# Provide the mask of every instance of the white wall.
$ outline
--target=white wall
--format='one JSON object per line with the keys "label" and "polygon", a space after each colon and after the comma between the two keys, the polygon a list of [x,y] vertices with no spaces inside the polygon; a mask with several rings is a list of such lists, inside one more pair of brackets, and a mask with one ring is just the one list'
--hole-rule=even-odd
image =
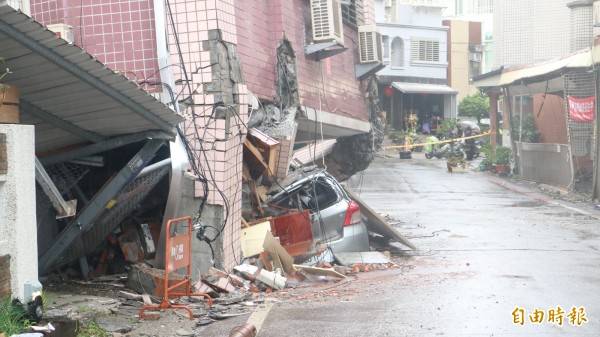
{"label": "white wall", "polygon": [[[396,24],[381,23],[377,25],[381,34],[389,36],[390,51],[393,37],[401,37],[404,41],[404,66],[401,68],[393,68],[389,65],[378,73],[378,75],[389,76],[399,76],[418,77],[438,79],[446,79],[447,75],[446,70],[448,65],[447,60],[447,27],[425,27],[411,26]],[[411,42],[413,37],[418,38],[432,38],[440,41],[440,62],[434,63],[415,62],[411,60]]]}
{"label": "white wall", "polygon": [[[404,64],[402,67],[392,68],[390,63],[382,70],[377,75],[386,76],[418,77],[420,78],[443,79],[447,79],[447,27],[442,26],[442,7],[433,7],[415,6],[398,4],[396,7],[395,20],[391,22],[385,22],[386,9],[383,0],[375,0],[375,6],[376,20],[378,28],[381,34],[389,37],[388,42],[388,46],[391,55],[391,45],[394,37],[399,37],[403,39],[404,43]],[[416,62],[411,60],[411,42],[413,38],[417,38],[434,39],[439,41],[439,62]]]}
{"label": "white wall", "polygon": [[559,57],[569,54],[570,9],[566,6],[567,0],[546,0],[542,1],[528,0],[503,0],[494,2],[494,68],[501,66],[510,66],[534,63]]}
{"label": "white wall", "polygon": [[28,125],[0,124],[0,133],[6,134],[6,141],[8,166],[6,175],[0,175],[0,255],[10,255],[11,285],[13,297],[24,299],[25,285],[37,283],[38,279],[37,232],[36,220],[35,173],[34,126]]}

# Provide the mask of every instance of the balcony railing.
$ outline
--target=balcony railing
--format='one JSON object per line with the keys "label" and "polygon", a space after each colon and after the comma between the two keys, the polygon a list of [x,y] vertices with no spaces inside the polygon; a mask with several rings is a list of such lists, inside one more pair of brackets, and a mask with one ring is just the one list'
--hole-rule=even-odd
{"label": "balcony railing", "polygon": [[404,4],[408,4],[414,6],[438,7],[444,8],[447,7],[447,0],[399,0],[399,3]]}

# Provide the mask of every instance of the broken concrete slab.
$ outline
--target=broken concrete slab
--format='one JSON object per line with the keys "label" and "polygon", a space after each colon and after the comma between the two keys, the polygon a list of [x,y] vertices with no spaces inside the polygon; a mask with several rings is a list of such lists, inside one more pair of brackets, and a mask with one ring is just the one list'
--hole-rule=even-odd
{"label": "broken concrete slab", "polygon": [[224,292],[228,293],[232,292],[236,290],[234,286],[230,283],[228,279],[224,277],[219,277],[211,275],[210,275],[205,278],[201,281],[207,284],[216,291],[219,292]]}
{"label": "broken concrete slab", "polygon": [[294,265],[295,268],[304,272],[310,274],[318,276],[326,276],[339,278],[341,279],[346,278],[346,276],[339,273],[333,269],[315,267],[302,265]]}
{"label": "broken concrete slab", "polygon": [[244,278],[246,275],[250,275],[250,277],[254,277],[254,279],[263,283],[277,290],[280,290],[284,288],[286,283],[286,278],[276,273],[267,271],[267,270],[251,265],[241,265],[234,267],[234,271],[235,270],[241,273]]}
{"label": "broken concrete slab", "polygon": [[389,239],[395,240],[405,245],[414,250],[418,249],[408,239],[401,234],[382,217],[362,200],[361,198],[344,185],[344,189],[350,198],[359,204],[360,210],[368,230],[381,235]]}
{"label": "broken concrete slab", "polygon": [[341,264],[341,265],[350,266],[354,264],[386,264],[391,262],[385,255],[380,252],[346,252],[344,253],[334,253],[334,256],[337,262]]}
{"label": "broken concrete slab", "polygon": [[130,321],[120,316],[114,317],[101,317],[96,319],[96,322],[100,328],[112,333],[115,332],[122,333],[126,333],[132,330],[133,326]]}

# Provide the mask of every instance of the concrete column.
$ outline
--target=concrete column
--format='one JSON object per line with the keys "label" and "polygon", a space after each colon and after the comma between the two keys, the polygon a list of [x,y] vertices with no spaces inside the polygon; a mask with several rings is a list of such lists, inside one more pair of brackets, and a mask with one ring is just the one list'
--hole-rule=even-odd
{"label": "concrete column", "polygon": [[0,133],[5,135],[6,142],[0,146],[5,148],[7,166],[6,174],[0,174],[0,255],[10,255],[11,286],[13,298],[24,299],[26,286],[38,283],[38,260],[36,223],[35,157],[34,127],[29,125],[0,124]]}

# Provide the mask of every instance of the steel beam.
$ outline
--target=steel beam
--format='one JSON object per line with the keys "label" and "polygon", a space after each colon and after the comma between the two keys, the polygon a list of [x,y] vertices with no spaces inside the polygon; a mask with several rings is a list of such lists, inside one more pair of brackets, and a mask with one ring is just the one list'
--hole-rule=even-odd
{"label": "steel beam", "polygon": [[70,247],[77,238],[92,227],[96,219],[105,208],[110,208],[110,201],[124,189],[130,181],[134,179],[154,156],[156,152],[163,144],[163,140],[153,139],[148,141],[118,173],[102,187],[90,201],[58,236],[50,248],[43,254],[39,260],[39,269],[41,274],[47,272],[61,260],[62,256]]}
{"label": "steel beam", "polygon": [[55,116],[44,110],[32,104],[25,100],[20,99],[20,110],[21,110],[49,123],[50,124],[70,133],[90,141],[95,142],[102,142],[105,138],[93,132],[88,131],[77,126],[60,118]]}
{"label": "steel beam", "polygon": [[35,161],[35,176],[36,180],[51,202],[57,213],[56,219],[74,216],[76,212],[77,199],[65,201],[52,180],[47,173],[47,172],[36,156]]}
{"label": "steel beam", "polygon": [[40,159],[41,163],[45,165],[50,165],[58,163],[95,155],[95,154],[147,139],[173,140],[173,136],[160,131],[145,131],[139,133],[122,136],[109,139],[99,143],[97,143],[70,151]]}
{"label": "steel beam", "polygon": [[96,89],[114,99],[118,102],[152,123],[164,131],[170,133],[174,133],[174,127],[170,124],[148,110],[123,93],[97,78],[84,69],[64,59],[64,57],[53,50],[44,46],[28,35],[23,33],[15,28],[10,23],[0,20],[0,30],[7,35],[46,59],[58,67],[63,69]]}

